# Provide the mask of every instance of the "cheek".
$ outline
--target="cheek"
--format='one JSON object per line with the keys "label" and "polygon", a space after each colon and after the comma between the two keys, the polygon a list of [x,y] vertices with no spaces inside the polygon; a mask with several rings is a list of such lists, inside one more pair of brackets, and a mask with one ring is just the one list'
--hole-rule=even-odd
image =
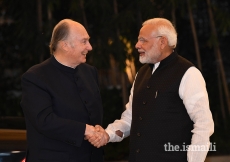
{"label": "cheek", "polygon": [[82,51],[78,48],[76,48],[74,53],[75,53],[76,56],[79,56],[80,55]]}
{"label": "cheek", "polygon": [[84,53],[86,49],[86,47],[84,46],[79,46],[78,51],[80,53]]}
{"label": "cheek", "polygon": [[154,49],[154,46],[152,45],[147,45],[143,47],[144,50],[149,53],[150,52]]}

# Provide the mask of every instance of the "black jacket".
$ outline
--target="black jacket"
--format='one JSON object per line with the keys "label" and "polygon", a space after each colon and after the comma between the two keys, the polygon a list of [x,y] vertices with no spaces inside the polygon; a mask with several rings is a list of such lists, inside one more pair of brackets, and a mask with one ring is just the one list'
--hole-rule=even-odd
{"label": "black jacket", "polygon": [[84,140],[85,124],[95,125],[97,124],[101,125],[103,113],[102,105],[98,83],[98,78],[96,69],[88,64],[81,64],[74,69],[65,66],[57,62],[53,56],[40,64],[34,66],[27,71],[22,77],[22,95],[21,106],[25,115],[27,131],[27,143],[28,141],[27,158],[27,162],[48,161],[61,161],[65,162],[69,161],[82,162],[101,162],[103,158],[103,150],[93,147],[89,142]]}
{"label": "black jacket", "polygon": [[136,78],[134,88],[132,110],[132,123],[130,137],[130,149],[129,162],[136,162],[187,162],[187,151],[169,151],[168,147],[169,145],[177,146],[181,149],[191,143],[193,124],[179,95],[179,88],[181,80],[188,68],[194,65],[175,53],[172,54],[160,62],[159,66],[152,75],[152,66],[147,64],[140,69]]}

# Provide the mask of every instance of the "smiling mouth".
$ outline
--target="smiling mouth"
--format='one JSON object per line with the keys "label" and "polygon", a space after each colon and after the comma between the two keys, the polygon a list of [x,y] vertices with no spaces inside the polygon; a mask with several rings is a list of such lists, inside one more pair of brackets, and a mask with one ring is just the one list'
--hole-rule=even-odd
{"label": "smiling mouth", "polygon": [[146,54],[144,52],[140,52],[139,55],[140,56],[142,56]]}

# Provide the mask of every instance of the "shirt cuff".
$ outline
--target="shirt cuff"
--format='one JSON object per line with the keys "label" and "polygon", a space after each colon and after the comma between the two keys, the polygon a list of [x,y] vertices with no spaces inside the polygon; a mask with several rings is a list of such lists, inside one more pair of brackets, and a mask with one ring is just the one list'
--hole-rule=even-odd
{"label": "shirt cuff", "polygon": [[122,137],[120,137],[117,135],[116,134],[116,133],[108,129],[105,129],[105,130],[109,136],[110,137],[108,142],[119,142],[123,140],[124,138],[124,132],[123,135]]}

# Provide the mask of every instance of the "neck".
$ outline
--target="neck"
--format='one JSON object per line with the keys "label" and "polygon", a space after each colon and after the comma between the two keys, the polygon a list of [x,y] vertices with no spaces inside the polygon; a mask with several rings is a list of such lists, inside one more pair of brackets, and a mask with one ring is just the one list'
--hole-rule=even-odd
{"label": "neck", "polygon": [[61,64],[68,67],[75,69],[76,67],[76,65],[72,65],[69,60],[68,62],[68,58],[67,60],[66,57],[62,56],[66,54],[60,54],[54,53],[56,54],[53,54],[56,60]]}

